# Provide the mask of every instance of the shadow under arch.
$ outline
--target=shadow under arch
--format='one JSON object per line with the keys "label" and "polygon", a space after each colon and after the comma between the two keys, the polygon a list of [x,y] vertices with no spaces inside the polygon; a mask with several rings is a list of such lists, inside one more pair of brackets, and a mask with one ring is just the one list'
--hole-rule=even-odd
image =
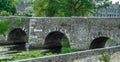
{"label": "shadow under arch", "polygon": [[44,49],[49,49],[50,52],[56,53],[60,53],[63,47],[70,48],[69,40],[68,39],[66,35],[65,34],[58,31],[55,31],[51,32],[46,36],[44,44]]}
{"label": "shadow under arch", "polygon": [[17,45],[12,49],[23,49],[24,48],[25,50],[25,45],[27,41],[27,35],[25,31],[20,28],[16,28],[12,30],[8,33],[8,36],[7,41],[15,45]]}
{"label": "shadow under arch", "polygon": [[106,43],[110,38],[108,37],[97,37],[99,38],[95,38],[90,45],[90,49],[103,48],[105,47]]}

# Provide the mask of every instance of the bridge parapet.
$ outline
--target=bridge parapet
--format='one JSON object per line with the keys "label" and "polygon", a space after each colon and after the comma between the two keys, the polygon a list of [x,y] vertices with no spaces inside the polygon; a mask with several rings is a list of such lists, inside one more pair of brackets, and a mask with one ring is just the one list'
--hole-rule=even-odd
{"label": "bridge parapet", "polygon": [[[106,48],[96,49],[88,50],[76,52],[71,53],[61,54],[50,56],[41,57],[32,59],[21,60],[17,61],[12,61],[15,62],[51,62],[49,61],[54,62],[89,62],[87,61],[94,62],[99,62],[99,59],[102,55],[103,54],[107,53],[108,54],[112,56],[114,53],[119,52],[120,52],[120,46],[117,46],[113,47]],[[114,60],[112,58],[109,60]]]}

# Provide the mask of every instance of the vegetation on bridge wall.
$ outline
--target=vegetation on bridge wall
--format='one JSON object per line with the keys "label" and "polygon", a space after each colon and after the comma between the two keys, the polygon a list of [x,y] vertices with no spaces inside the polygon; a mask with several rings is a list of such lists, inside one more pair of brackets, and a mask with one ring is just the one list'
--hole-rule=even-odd
{"label": "vegetation on bridge wall", "polygon": [[9,26],[10,20],[8,19],[6,19],[0,22],[0,34],[4,36],[5,36],[5,33],[9,30]]}
{"label": "vegetation on bridge wall", "polygon": [[[4,19],[0,21],[0,35],[6,36],[6,34],[10,29],[11,28],[10,23],[13,21],[11,20],[8,18],[9,19]],[[17,27],[23,24],[25,22],[23,21],[24,19],[19,18],[21,19],[16,19],[13,25],[15,26],[13,27]]]}

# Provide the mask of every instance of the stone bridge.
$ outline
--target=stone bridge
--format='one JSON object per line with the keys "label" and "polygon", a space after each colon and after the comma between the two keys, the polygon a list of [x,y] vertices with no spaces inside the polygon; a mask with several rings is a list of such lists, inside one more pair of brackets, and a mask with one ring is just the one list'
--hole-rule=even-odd
{"label": "stone bridge", "polygon": [[[111,46],[120,45],[120,18],[89,18],[83,17],[85,18],[77,17],[0,17],[1,21],[7,19],[9,19],[10,20],[9,31],[7,31],[6,36],[7,40],[10,40],[6,42],[15,42],[13,43],[21,42],[28,42],[30,44],[30,48],[39,48],[47,46],[47,47],[52,46],[52,45],[57,46],[61,45],[61,40],[65,35],[68,39],[71,47],[74,48],[81,50],[85,50],[91,48],[100,48],[105,47],[108,39],[112,39],[113,41],[113,43],[106,46]],[[16,41],[18,40],[20,40],[21,41]],[[0,37],[2,37],[1,35]],[[15,41],[13,41],[14,39]]]}

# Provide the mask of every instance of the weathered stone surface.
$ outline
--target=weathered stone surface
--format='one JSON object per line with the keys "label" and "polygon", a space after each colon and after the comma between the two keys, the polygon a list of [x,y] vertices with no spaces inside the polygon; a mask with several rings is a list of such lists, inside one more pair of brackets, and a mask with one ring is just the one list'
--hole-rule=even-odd
{"label": "weathered stone surface", "polygon": [[[116,54],[117,53],[115,52],[120,52],[120,46],[116,46],[116,47],[105,48],[97,49],[82,51],[76,52],[64,54],[61,54],[50,56],[41,57],[37,58],[27,59],[23,60],[13,61],[11,62],[103,62],[105,61],[100,61],[99,59],[103,53],[106,53],[111,54],[111,58],[110,61],[115,62],[119,62],[119,57],[120,55],[118,53]],[[113,54],[114,52],[115,54]],[[114,60],[116,61],[113,61]]]}
{"label": "weathered stone surface", "polygon": [[[91,44],[93,40],[99,37],[107,37],[114,40],[113,44],[109,46],[111,46],[120,45],[120,32],[119,34],[120,30],[119,28],[120,24],[120,18],[88,18],[72,17],[29,17],[31,18],[27,17],[0,17],[1,20],[8,18],[10,18],[12,20],[10,26],[11,28],[6,35],[13,29],[16,28],[20,28],[26,32],[27,36],[27,41],[29,42],[30,46],[30,48],[37,48],[44,47],[45,41],[45,39],[49,33],[56,31],[58,31],[65,34],[69,40],[71,47],[74,48],[81,50],[84,50],[89,49]],[[19,26],[15,26],[14,22],[15,22],[16,19],[21,19],[25,22],[23,24]]]}
{"label": "weathered stone surface", "polygon": [[73,18],[69,17],[67,18],[65,17],[61,18],[51,17],[49,18],[34,18],[30,19],[30,27],[33,27],[29,29],[30,34],[28,35],[32,36],[36,36],[35,37],[31,37],[29,38],[29,42],[34,43],[33,45],[33,47],[36,42],[35,48],[36,47],[40,46],[38,45],[44,46],[45,39],[49,33],[56,31],[58,31],[65,34],[68,38],[72,48],[75,48],[80,50],[89,49],[90,47],[90,45],[95,38],[101,37],[105,37],[110,38],[114,40],[114,44],[113,44],[110,46],[119,45],[120,43],[119,39],[120,35],[119,37],[120,34],[119,33],[120,29],[118,27],[120,21],[119,21],[120,19],[118,18],[78,18],[80,17]]}
{"label": "weathered stone surface", "polygon": [[120,52],[117,52],[113,54],[111,56],[110,62],[120,62]]}

